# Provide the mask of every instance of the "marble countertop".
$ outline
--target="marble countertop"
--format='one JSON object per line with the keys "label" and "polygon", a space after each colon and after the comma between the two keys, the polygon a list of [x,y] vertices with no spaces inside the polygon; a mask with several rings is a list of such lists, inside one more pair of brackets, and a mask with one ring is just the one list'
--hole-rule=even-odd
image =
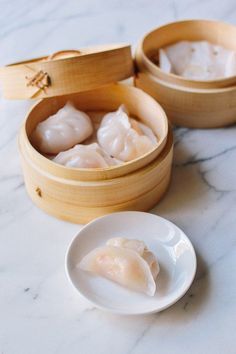
{"label": "marble countertop", "polygon": [[[33,205],[26,194],[17,149],[17,133],[26,112],[32,102],[16,101],[6,101],[1,98],[0,103],[0,338],[0,354],[76,354],[141,354],[145,353],[176,354],[211,354],[236,354],[235,337],[236,295],[235,266],[236,254],[236,127],[213,130],[191,130],[183,128],[175,129],[175,152],[172,182],[167,195],[151,212],[167,218],[183,229],[194,244],[198,258],[198,269],[196,278],[190,290],[177,304],[159,314],[132,318],[112,315],[94,309],[78,296],[66,279],[64,268],[64,260],[66,248],[81,226],[60,221],[47,215]],[[170,0],[163,1],[141,0],[134,1],[112,0],[80,0],[54,1],[38,0],[0,0],[0,64],[38,56],[66,48],[77,48],[97,43],[130,42],[135,47],[138,41],[146,32],[160,24],[182,18],[216,18],[236,24],[236,6],[233,0],[216,1]]]}

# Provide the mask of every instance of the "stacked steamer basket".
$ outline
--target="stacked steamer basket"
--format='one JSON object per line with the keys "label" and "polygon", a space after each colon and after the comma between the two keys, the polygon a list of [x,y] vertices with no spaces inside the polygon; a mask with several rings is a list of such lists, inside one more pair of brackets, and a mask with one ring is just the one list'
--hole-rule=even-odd
{"label": "stacked steamer basket", "polygon": [[205,40],[214,44],[218,44],[228,49],[236,51],[236,27],[221,22],[202,20],[191,20],[172,23],[156,29],[146,35],[139,45],[136,52],[136,62],[138,70],[136,81],[136,86],[153,96],[164,108],[169,118],[174,124],[194,128],[213,128],[225,126],[236,122],[236,78],[235,76],[209,81],[197,81],[188,79],[169,73],[165,73],[154,63],[153,58],[157,53],[159,49],[182,40],[195,41]]}
{"label": "stacked steamer basket", "polygon": [[[52,56],[10,65],[1,70],[4,96],[12,99],[43,98],[36,103],[28,114],[21,128],[19,139],[19,147],[26,188],[32,200],[41,208],[47,212],[59,218],[78,223],[85,223],[96,217],[115,211],[128,210],[148,210],[158,202],[167,189],[170,179],[173,148],[172,136],[165,113],[159,104],[151,97],[140,89],[115,82],[131,77],[133,73],[133,63],[129,46],[124,45],[99,47],[76,51],[70,51],[60,52]],[[91,169],[68,168],[55,163],[38,152],[30,142],[30,137],[37,124],[56,112],[65,105],[66,101],[71,101],[75,107],[83,111],[115,111],[122,103],[126,106],[131,115],[150,127],[157,136],[158,144],[152,151],[136,159],[122,165],[107,168]]]}

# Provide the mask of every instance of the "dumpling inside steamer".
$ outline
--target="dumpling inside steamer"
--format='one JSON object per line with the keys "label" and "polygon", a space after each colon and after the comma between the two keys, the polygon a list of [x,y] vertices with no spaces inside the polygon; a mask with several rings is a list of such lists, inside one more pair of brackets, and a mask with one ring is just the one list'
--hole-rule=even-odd
{"label": "dumpling inside steamer", "polygon": [[212,44],[206,41],[181,41],[159,50],[159,65],[162,70],[168,73],[171,73],[182,76],[189,79],[198,80],[212,80],[236,75],[236,51],[226,49],[218,45]]}
{"label": "dumpling inside steamer", "polygon": [[66,102],[68,103],[56,113],[45,120],[39,123],[36,128],[33,132],[30,139],[33,145],[41,152],[47,154],[56,154],[62,151],[69,149],[75,145],[81,143],[90,136],[93,132],[93,126],[89,116],[85,113],[76,109],[70,102]]}
{"label": "dumpling inside steamer", "polygon": [[56,163],[72,168],[105,168],[125,163],[143,155],[153,149],[157,144],[157,138],[151,128],[133,118],[129,117],[124,105],[120,106],[117,111],[108,113],[104,112],[91,112],[85,113],[76,109],[71,103],[68,103],[54,115],[37,125],[30,138],[33,145],[42,153]]}
{"label": "dumpling inside steamer", "polygon": [[125,162],[130,161],[139,157],[152,150],[157,143],[157,138],[149,127],[129,117],[125,108],[122,104],[117,111],[109,113],[105,115],[97,132],[97,140],[101,147],[111,156]]}
{"label": "dumpling inside steamer", "polygon": [[97,143],[91,143],[93,144],[85,145],[79,144],[68,150],[60,153],[53,159],[53,161],[64,166],[72,168],[105,168],[107,167],[121,164],[122,162],[116,159],[109,156],[106,152],[101,149]]}
{"label": "dumpling inside steamer", "polygon": [[144,293],[150,296],[154,296],[156,289],[156,285],[155,281],[159,272],[159,265],[155,256],[147,247],[143,241],[133,239],[129,239],[118,237],[117,238],[113,238],[107,241],[106,245],[95,249],[88,253],[81,261],[78,266],[81,269],[101,276],[117,283],[131,290]]}

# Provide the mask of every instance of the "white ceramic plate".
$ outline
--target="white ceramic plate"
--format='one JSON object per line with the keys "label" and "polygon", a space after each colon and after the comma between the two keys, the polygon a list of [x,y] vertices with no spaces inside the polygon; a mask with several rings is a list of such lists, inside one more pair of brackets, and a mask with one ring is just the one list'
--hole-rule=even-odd
{"label": "white ceramic plate", "polygon": [[[66,257],[66,272],[69,279],[79,293],[97,307],[114,313],[131,315],[146,314],[160,311],[168,307],[173,304],[184,295],[190,286],[194,278],[196,270],[196,257],[195,252],[191,243],[187,237],[177,226],[163,218],[152,214],[140,212],[134,212],[122,212],[110,214],[95,220],[86,225],[73,240],[68,249]],[[110,281],[79,269],[77,265],[84,256],[91,250],[104,244],[110,238],[118,236],[143,240],[151,251],[155,253],[160,265],[160,272],[156,280],[157,288],[156,294],[152,297],[128,290]]]}

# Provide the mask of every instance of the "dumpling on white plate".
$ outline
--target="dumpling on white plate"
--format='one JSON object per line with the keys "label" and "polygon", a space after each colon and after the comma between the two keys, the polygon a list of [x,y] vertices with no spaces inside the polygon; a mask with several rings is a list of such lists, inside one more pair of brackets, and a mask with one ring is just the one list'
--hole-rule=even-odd
{"label": "dumpling on white plate", "polygon": [[52,161],[59,164],[72,168],[105,168],[110,166],[114,166],[123,163],[116,159],[111,157],[105,152],[101,149],[97,143],[92,144],[86,145],[79,144],[70,149],[66,151],[60,152]]}
{"label": "dumpling on white plate", "polygon": [[82,142],[90,136],[93,132],[93,126],[89,116],[85,113],[76,109],[70,102],[66,102],[68,103],[56,113],[37,125],[36,129],[33,132],[30,139],[33,145],[41,152],[47,154],[56,154],[62,151],[64,151]]}
{"label": "dumpling on white plate", "polygon": [[[152,139],[148,136],[147,136],[142,127],[145,125],[138,122],[135,129],[132,127],[131,120],[128,115],[123,105],[122,104],[117,111],[109,113],[105,115],[97,132],[97,138],[98,142],[101,146],[109,155],[114,157],[125,162],[130,161],[139,157],[150,151],[154,148],[157,143],[154,133],[153,135],[154,139]],[[136,127],[139,126],[139,129]],[[145,126],[146,128],[151,129]]]}
{"label": "dumpling on white plate", "polygon": [[151,296],[154,296],[156,289],[156,285],[155,280],[159,272],[159,265],[153,253],[149,251],[144,243],[138,240],[130,240],[123,238],[116,238],[108,240],[106,246],[96,248],[90,252],[83,258],[79,264],[80,269],[99,275],[115,282],[131,290],[144,293]]}
{"label": "dumpling on white plate", "polygon": [[121,237],[117,237],[115,238],[109,239],[106,244],[106,245],[124,248],[128,248],[134,251],[140,255],[148,264],[152,273],[154,280],[155,280],[159,272],[159,265],[157,261],[157,259],[153,253],[149,250],[148,249],[146,245],[143,241],[135,239],[129,239]]}
{"label": "dumpling on white plate", "polygon": [[134,239],[129,239],[122,237],[117,237],[109,239],[106,243],[106,245],[111,246],[131,249],[136,252],[140,255],[142,256],[146,247],[145,243],[143,241]]}

